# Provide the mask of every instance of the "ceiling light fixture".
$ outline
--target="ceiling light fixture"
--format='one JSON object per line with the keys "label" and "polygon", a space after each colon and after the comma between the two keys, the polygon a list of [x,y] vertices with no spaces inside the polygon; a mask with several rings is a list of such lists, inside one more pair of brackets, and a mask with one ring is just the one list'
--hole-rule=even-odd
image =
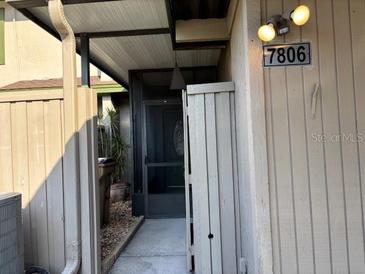
{"label": "ceiling light fixture", "polygon": [[300,5],[288,14],[284,15],[275,15],[270,18],[265,25],[262,25],[258,30],[258,36],[261,40],[265,42],[269,42],[273,40],[277,35],[280,36],[284,35],[290,32],[290,21],[293,21],[295,25],[301,26],[305,24],[309,19],[310,15],[310,11],[308,7],[304,5]]}
{"label": "ceiling light fixture", "polygon": [[170,85],[170,90],[184,90],[186,89],[186,85],[182,74],[180,69],[178,66],[176,55],[176,50],[175,52],[175,67],[173,71],[171,84]]}

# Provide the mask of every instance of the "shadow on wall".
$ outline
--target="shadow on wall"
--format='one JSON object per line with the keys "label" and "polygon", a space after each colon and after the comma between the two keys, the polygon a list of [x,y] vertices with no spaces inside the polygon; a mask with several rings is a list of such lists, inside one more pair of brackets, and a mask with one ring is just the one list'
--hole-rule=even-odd
{"label": "shadow on wall", "polygon": [[[0,192],[18,192],[22,194],[24,245],[25,266],[37,265],[49,270],[52,274],[61,273],[65,265],[65,199],[69,193],[64,193],[64,163],[63,159],[64,153],[64,126],[63,99],[54,100],[10,102],[0,102],[0,122],[2,126],[0,137]],[[89,120],[85,120],[74,135],[79,142],[80,150],[80,166],[79,170],[81,190],[80,202],[85,203],[85,197],[89,197],[94,192],[91,188],[93,180],[93,175],[97,171],[93,168],[96,152],[92,149],[93,131],[93,124],[96,128],[96,115]],[[83,207],[83,218],[90,222],[88,215],[90,209]],[[82,227],[82,236],[86,237],[85,233],[93,225]],[[80,105],[80,112],[88,109]],[[89,251],[86,245],[85,252]],[[85,241],[84,245],[91,241]]]}

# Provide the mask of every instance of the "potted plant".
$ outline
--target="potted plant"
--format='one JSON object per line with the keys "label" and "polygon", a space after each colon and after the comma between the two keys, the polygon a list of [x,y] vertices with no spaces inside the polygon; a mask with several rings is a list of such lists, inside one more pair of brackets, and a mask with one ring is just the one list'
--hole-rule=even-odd
{"label": "potted plant", "polygon": [[[126,149],[127,147],[120,133],[119,126],[119,113],[116,111],[108,108],[105,114],[99,114],[98,121],[98,149],[99,155],[100,191],[101,225],[109,222],[109,213],[110,199],[115,200],[116,193],[122,199],[127,187],[127,184],[121,184],[121,179],[125,171],[126,161]],[[117,193],[122,192],[121,195]]]}

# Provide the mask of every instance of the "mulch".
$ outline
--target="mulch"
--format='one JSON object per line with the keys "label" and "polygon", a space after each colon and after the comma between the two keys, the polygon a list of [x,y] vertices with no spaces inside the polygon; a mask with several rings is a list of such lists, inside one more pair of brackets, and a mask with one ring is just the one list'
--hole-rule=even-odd
{"label": "mulch", "polygon": [[129,231],[133,229],[138,222],[138,218],[132,216],[131,201],[122,201],[111,204],[110,211],[110,220],[109,224],[103,226],[101,230],[101,258],[102,260],[112,253],[113,250],[119,242],[120,243],[126,237]]}

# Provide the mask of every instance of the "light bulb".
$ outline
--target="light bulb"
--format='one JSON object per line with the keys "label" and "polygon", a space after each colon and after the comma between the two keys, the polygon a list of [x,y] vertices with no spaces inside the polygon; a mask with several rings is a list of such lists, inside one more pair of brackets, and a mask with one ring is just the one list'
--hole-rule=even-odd
{"label": "light bulb", "polygon": [[300,5],[292,12],[290,16],[292,20],[296,25],[301,26],[305,24],[309,19],[310,15],[310,11],[308,7],[304,5]]}
{"label": "light bulb", "polygon": [[260,27],[258,31],[258,36],[261,40],[265,42],[269,42],[273,40],[275,38],[276,34],[276,32],[274,28],[273,24],[268,24]]}

